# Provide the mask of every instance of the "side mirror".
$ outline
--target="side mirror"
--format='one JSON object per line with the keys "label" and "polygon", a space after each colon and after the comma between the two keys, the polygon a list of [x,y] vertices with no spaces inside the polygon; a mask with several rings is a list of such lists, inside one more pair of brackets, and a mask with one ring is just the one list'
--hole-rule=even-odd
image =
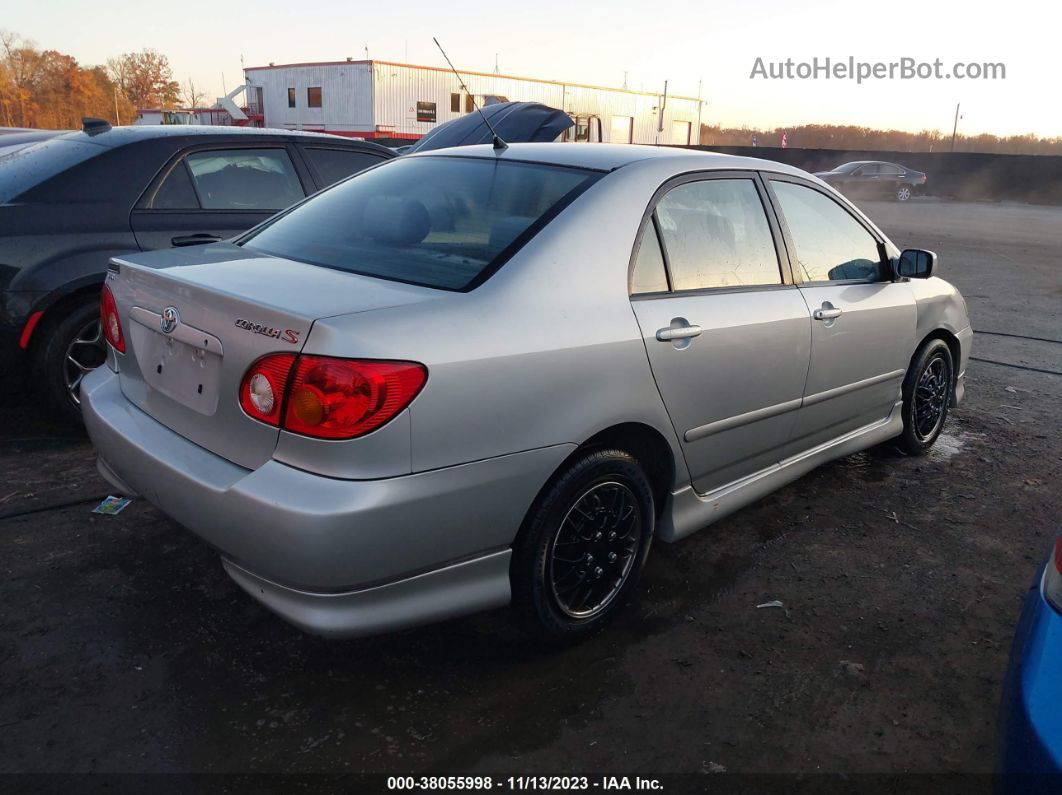
{"label": "side mirror", "polygon": [[897,263],[897,273],[899,277],[927,279],[933,275],[936,269],[937,255],[932,251],[916,249],[906,249],[901,254]]}

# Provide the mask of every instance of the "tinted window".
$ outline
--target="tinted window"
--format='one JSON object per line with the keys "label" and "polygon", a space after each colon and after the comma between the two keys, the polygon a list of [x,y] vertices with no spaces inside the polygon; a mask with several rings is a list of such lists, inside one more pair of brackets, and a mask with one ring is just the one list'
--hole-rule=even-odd
{"label": "tinted window", "polygon": [[490,267],[522,233],[557,210],[597,176],[592,172],[544,165],[462,157],[401,157],[340,183],[280,217],[242,242],[248,249],[343,270],[446,289],[463,289]]}
{"label": "tinted window", "polygon": [[0,160],[0,204],[5,203],[70,168],[108,150],[97,145],[59,138],[54,138],[8,152]]}
{"label": "tinted window", "polygon": [[872,164],[866,164],[860,167],[858,171],[859,175],[864,176],[872,176],[879,173],[879,166],[876,164],[870,163]]}
{"label": "tinted window", "polygon": [[777,196],[795,248],[795,263],[806,281],[832,281],[852,279],[878,279],[882,274],[881,258],[875,238],[851,215],[837,203],[818,191],[792,183],[773,181],[772,185]]}
{"label": "tinted window", "polygon": [[309,87],[307,90],[307,106],[311,108],[318,108],[322,107],[322,91],[321,87]]}
{"label": "tinted window", "polygon": [[659,292],[666,292],[668,288],[665,266],[658,237],[652,220],[650,220],[644,232],[632,273],[630,289],[631,294]]}
{"label": "tinted window", "polygon": [[178,162],[166,177],[149,203],[149,207],[153,209],[199,209],[199,203],[186,167],[184,162]]}
{"label": "tinted window", "polygon": [[686,183],[671,190],[659,203],[656,210],[664,245],[667,251],[674,290],[780,284],[781,278],[777,256],[763,206],[752,179],[721,179]]}
{"label": "tinted window", "polygon": [[305,196],[302,188],[286,151],[282,149],[238,149],[200,152],[188,155],[186,161],[192,175],[203,208],[231,210],[278,210],[289,206]]}
{"label": "tinted window", "polygon": [[364,169],[381,162],[382,158],[376,155],[350,150],[324,149],[306,149],[306,154],[317,171],[322,182],[321,187],[328,186]]}
{"label": "tinted window", "polygon": [[892,164],[881,164],[879,167],[879,174],[894,176],[904,173],[902,169]]}
{"label": "tinted window", "polygon": [[287,91],[288,108],[296,108],[296,92],[295,88],[288,88]]}

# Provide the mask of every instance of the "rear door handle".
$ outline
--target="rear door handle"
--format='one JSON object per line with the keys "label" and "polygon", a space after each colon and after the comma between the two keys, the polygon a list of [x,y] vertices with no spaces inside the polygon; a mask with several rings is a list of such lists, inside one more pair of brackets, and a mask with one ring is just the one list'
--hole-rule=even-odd
{"label": "rear door handle", "polygon": [[698,325],[687,325],[676,327],[667,327],[657,330],[656,335],[656,339],[660,341],[671,341],[692,338],[699,336],[702,332],[702,328]]}
{"label": "rear door handle", "polygon": [[221,236],[205,233],[199,233],[185,236],[176,236],[171,239],[171,245],[175,247],[179,247],[218,242],[222,240]]}
{"label": "rear door handle", "polygon": [[826,321],[835,319],[842,315],[842,311],[840,308],[830,307],[825,307],[814,310],[813,315],[813,319],[820,321]]}

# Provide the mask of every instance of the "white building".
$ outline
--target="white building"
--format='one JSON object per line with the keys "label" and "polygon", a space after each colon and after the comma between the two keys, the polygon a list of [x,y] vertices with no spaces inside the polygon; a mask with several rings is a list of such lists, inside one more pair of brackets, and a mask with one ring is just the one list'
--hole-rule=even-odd
{"label": "white building", "polygon": [[[252,124],[273,128],[314,130],[352,137],[418,139],[439,124],[474,111],[472,101],[462,90],[458,78],[447,68],[419,66],[380,61],[350,59],[338,62],[304,63],[245,68],[247,114]],[[660,94],[492,74],[462,71],[460,76],[481,106],[493,101],[534,101],[565,110],[577,123],[565,135],[565,139],[630,143],[697,144],[702,102],[695,98]]]}

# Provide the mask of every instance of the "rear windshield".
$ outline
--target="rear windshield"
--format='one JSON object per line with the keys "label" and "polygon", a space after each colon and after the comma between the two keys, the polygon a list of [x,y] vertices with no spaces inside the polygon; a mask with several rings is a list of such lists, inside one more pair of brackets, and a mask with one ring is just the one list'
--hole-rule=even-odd
{"label": "rear windshield", "polygon": [[314,197],[244,239],[241,244],[254,251],[386,279],[451,290],[470,289],[495,270],[541,227],[600,175],[586,170],[484,158],[426,156],[397,159],[358,175]]}
{"label": "rear windshield", "polygon": [[0,151],[0,204],[6,203],[64,171],[94,156],[106,151],[104,147],[83,142],[52,138],[5,152]]}

